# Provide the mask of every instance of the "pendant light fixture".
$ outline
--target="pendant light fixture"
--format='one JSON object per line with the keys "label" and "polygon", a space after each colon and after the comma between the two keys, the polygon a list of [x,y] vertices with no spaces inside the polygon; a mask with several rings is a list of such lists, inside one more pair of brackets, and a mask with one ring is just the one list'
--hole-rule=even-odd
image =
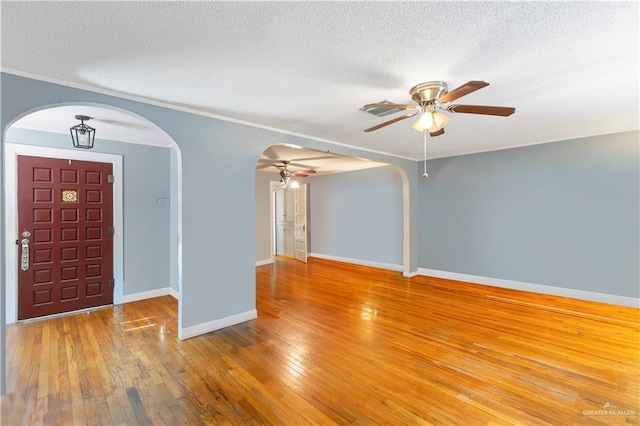
{"label": "pendant light fixture", "polygon": [[90,117],[83,115],[77,115],[74,117],[82,122],[77,125],[70,128],[73,146],[77,148],[89,149],[93,148],[94,144],[95,134],[95,129],[84,124],[84,121],[90,120]]}

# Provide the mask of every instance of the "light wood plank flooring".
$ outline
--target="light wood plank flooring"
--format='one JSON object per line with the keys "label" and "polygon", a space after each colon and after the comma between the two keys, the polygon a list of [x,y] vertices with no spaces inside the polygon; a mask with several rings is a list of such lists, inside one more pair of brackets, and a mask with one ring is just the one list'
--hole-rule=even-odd
{"label": "light wood plank flooring", "polygon": [[258,319],[184,341],[177,340],[177,301],[168,296],[80,314],[7,326],[7,357],[8,393],[2,399],[2,424],[159,424],[389,424],[436,424],[459,425],[509,424],[640,424],[639,310],[424,277],[403,278],[399,273],[315,259],[306,264],[280,258],[275,264],[257,268],[257,297]]}

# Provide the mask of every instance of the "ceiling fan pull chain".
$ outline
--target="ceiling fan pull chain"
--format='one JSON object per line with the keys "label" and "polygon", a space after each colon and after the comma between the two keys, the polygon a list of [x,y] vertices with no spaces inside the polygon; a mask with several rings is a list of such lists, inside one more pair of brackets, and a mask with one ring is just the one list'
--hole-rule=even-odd
{"label": "ceiling fan pull chain", "polygon": [[427,180],[428,176],[426,165],[427,161],[427,134],[428,130],[424,128],[423,133],[424,153],[424,172],[422,176],[425,180],[426,178]]}

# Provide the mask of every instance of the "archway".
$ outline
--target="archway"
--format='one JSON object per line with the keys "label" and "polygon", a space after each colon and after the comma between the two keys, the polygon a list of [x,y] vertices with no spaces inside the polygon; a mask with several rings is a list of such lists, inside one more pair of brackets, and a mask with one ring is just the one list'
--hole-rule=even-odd
{"label": "archway", "polygon": [[[166,289],[138,292],[134,295],[124,294],[125,264],[123,253],[127,234],[123,222],[123,202],[124,186],[122,158],[124,154],[117,152],[117,148],[105,149],[106,144],[124,146],[121,142],[153,145],[150,139],[155,139],[157,146],[168,148],[170,152],[166,166],[171,173],[162,172],[170,177],[166,197],[158,198],[158,206],[167,204],[169,223],[168,229],[169,243],[169,273],[166,281],[169,286],[169,292],[178,298],[178,329],[181,330],[181,291],[182,273],[180,252],[182,239],[181,172],[181,152],[176,142],[156,124],[133,112],[105,104],[82,102],[44,105],[26,112],[12,119],[2,132],[5,145],[5,197],[4,214],[6,261],[6,284],[7,296],[4,303],[8,309],[2,314],[7,323],[15,322],[15,311],[10,306],[13,302],[17,264],[15,249],[15,157],[20,153],[48,157],[109,162],[115,164],[114,201],[115,234],[114,239],[114,305],[143,298],[161,295]],[[75,108],[87,115],[97,117],[96,124],[99,139],[93,151],[70,149],[69,133],[62,134],[51,127],[52,123],[47,121],[61,112],[67,116],[62,122],[64,131],[74,124],[72,112]],[[112,130],[118,127],[130,134],[128,140],[117,136]],[[30,133],[47,136],[38,142],[29,139]],[[133,173],[129,172],[129,182]],[[98,147],[101,142],[104,148]]]}
{"label": "archway", "polygon": [[[265,149],[258,163],[256,179],[256,266],[272,263],[274,258],[274,242],[278,240],[274,235],[280,225],[286,226],[286,221],[276,221],[274,215],[274,200],[271,195],[275,184],[268,181],[278,181],[283,171],[302,175],[298,179],[301,183],[310,182],[311,192],[310,196],[313,201],[313,181],[324,175],[332,175],[337,178],[344,172],[362,171],[370,177],[379,174],[384,175],[381,180],[394,180],[394,188],[386,187],[385,190],[397,193],[393,200],[395,213],[393,236],[389,235],[391,246],[395,247],[390,255],[388,246],[378,250],[383,260],[377,259],[351,257],[349,260],[336,256],[324,256],[329,258],[397,270],[406,274],[409,267],[408,240],[405,236],[409,226],[408,201],[409,194],[407,177],[402,167],[393,164],[374,161],[327,151],[308,148],[287,144],[276,144]],[[314,213],[311,214],[309,229],[314,229]],[[374,172],[372,169],[386,167],[386,172],[382,173]],[[321,257],[323,253],[312,253],[317,257]],[[264,172],[270,172],[270,178],[266,177]],[[286,171],[283,161],[288,162]],[[336,229],[336,233],[345,233],[340,231]],[[311,239],[313,245],[313,235]]]}

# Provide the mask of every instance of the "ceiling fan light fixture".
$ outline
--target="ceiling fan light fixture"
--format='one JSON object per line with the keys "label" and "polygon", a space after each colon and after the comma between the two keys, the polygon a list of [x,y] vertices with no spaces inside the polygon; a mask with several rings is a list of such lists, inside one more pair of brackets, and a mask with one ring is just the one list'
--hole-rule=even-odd
{"label": "ceiling fan light fixture", "polygon": [[439,130],[443,128],[449,123],[450,119],[450,117],[446,114],[442,112],[438,111],[434,113],[433,114],[433,125],[437,127],[436,128],[435,131]]}
{"label": "ceiling fan light fixture", "polygon": [[421,132],[426,129],[430,129],[434,123],[434,119],[432,111],[427,110],[415,121],[412,127],[417,131]]}
{"label": "ceiling fan light fixture", "polygon": [[294,175],[288,170],[286,168],[286,163],[285,165],[285,169],[281,170],[280,173],[281,178],[280,181],[282,188],[287,189],[291,188],[296,189],[300,187],[300,184],[294,179]]}
{"label": "ceiling fan light fixture", "polygon": [[286,189],[293,188],[291,189],[296,189],[300,188],[300,183],[291,176],[282,177],[280,181],[282,188]]}
{"label": "ceiling fan light fixture", "polygon": [[425,111],[419,119],[419,124],[422,129],[426,129],[430,128],[433,124],[434,120],[433,113],[430,111]]}

